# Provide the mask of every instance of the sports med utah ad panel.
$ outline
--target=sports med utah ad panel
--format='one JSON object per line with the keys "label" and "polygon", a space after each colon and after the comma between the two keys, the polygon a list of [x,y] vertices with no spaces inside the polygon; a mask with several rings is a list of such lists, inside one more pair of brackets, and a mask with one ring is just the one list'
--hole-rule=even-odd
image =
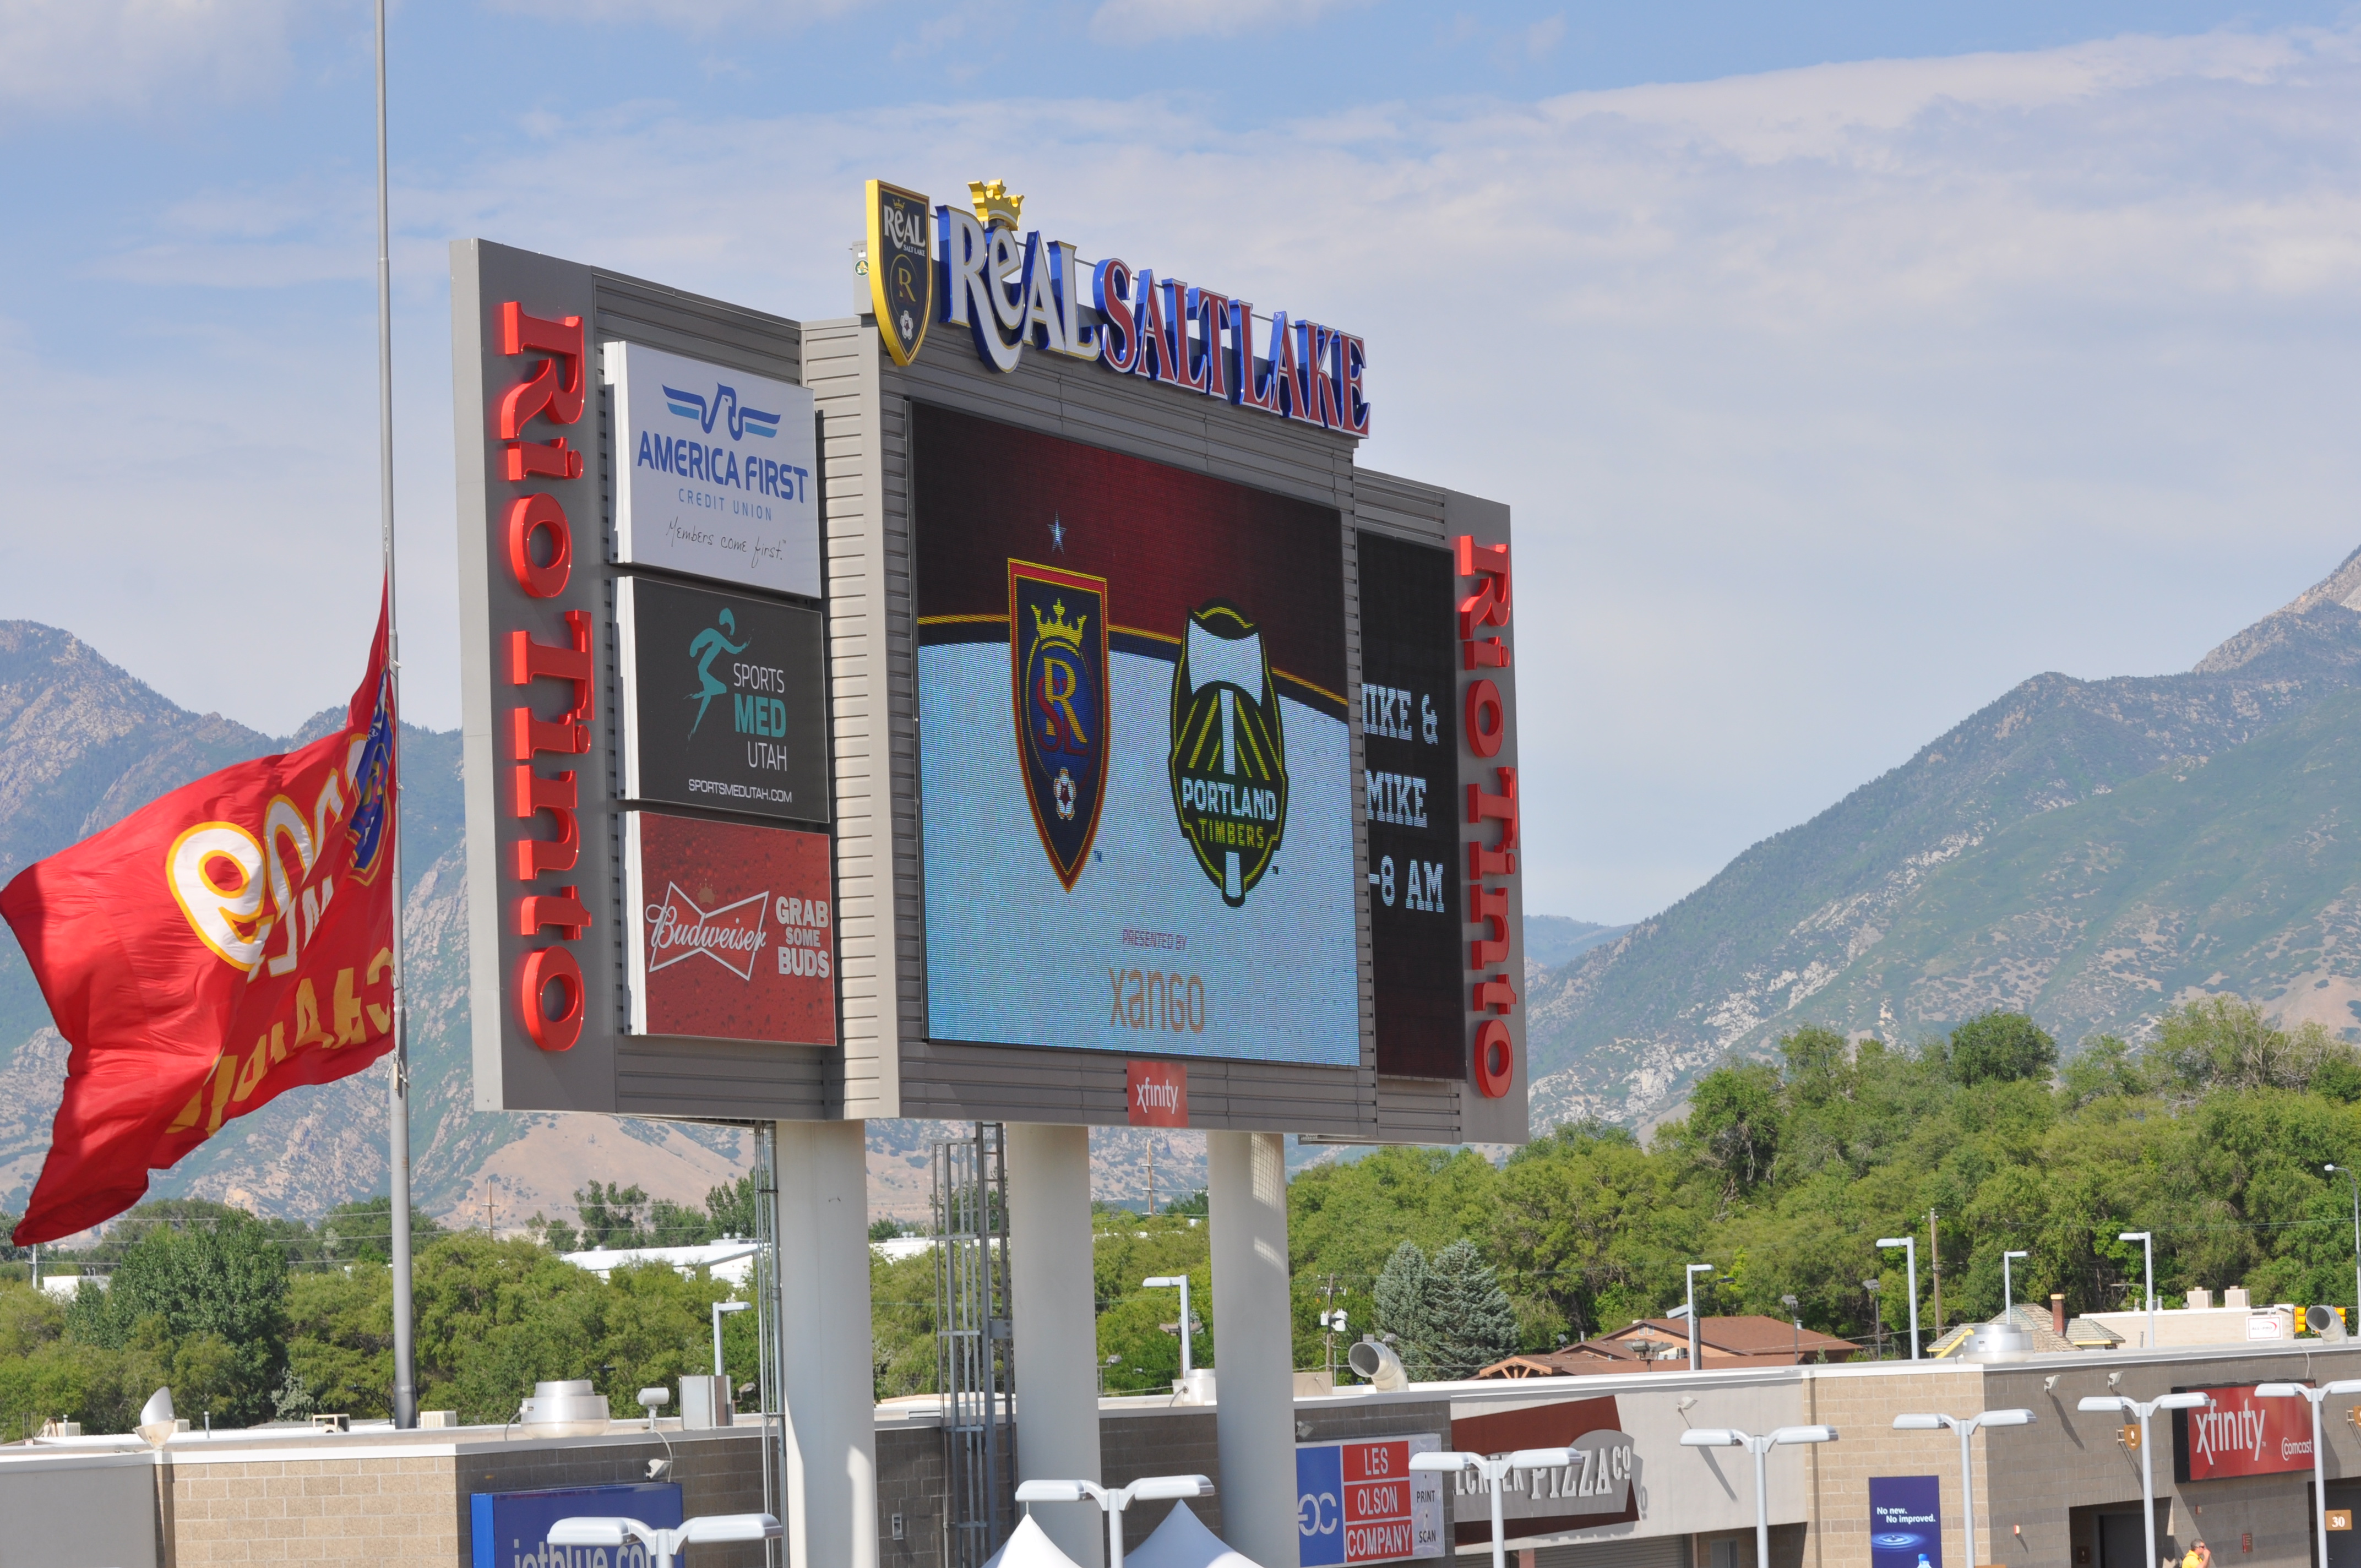
{"label": "sports med utah ad panel", "polygon": [[[916,1013],[893,1013],[884,1047],[1096,1053],[1138,1062],[1157,1121],[1189,1124],[1188,1061],[1269,1064],[1316,1098],[1367,1102],[1372,1080],[1444,1080],[1444,1116],[1521,1105],[1517,801],[1507,507],[1371,474],[1354,483],[1350,448],[1368,422],[1362,340],[1253,307],[1016,227],[1018,197],[981,186],[974,212],[873,183],[871,226],[883,316],[815,328],[876,360],[869,404],[818,400],[805,384],[802,324],[582,265],[471,240],[453,247],[477,1094],[487,1108],[613,1110],[667,1114],[715,1114],[712,1086],[746,1064],[820,1063],[738,1081],[733,1113],[823,1116],[842,1078],[843,938],[917,956]],[[852,577],[836,603],[828,573],[860,567],[878,529],[907,543],[909,599]],[[840,897],[840,808],[861,821],[863,885],[897,865],[914,898]],[[907,478],[896,499],[828,504],[819,408],[830,462]],[[891,726],[915,721],[915,768],[873,771],[862,750]],[[1168,461],[1174,416],[1207,421],[1203,463]],[[888,452],[879,400],[894,402],[907,444]],[[1232,1125],[1246,1103],[1233,1087],[1209,1102]]]}

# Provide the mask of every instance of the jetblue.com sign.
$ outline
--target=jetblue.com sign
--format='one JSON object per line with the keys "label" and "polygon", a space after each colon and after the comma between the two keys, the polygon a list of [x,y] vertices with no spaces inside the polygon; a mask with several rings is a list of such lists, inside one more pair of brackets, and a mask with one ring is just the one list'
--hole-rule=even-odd
{"label": "jetblue.com sign", "polygon": [[642,1483],[471,1495],[472,1568],[651,1568],[653,1559],[637,1541],[618,1549],[550,1546],[547,1532],[560,1519],[579,1516],[632,1518],[653,1528],[675,1529],[683,1523],[682,1490],[677,1483]]}

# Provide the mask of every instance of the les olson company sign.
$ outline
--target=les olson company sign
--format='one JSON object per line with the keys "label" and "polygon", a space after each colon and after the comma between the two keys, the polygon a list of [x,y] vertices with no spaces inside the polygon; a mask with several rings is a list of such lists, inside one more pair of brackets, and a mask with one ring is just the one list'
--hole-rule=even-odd
{"label": "les olson company sign", "polygon": [[2309,1413],[2304,1400],[2256,1398],[2253,1386],[2195,1389],[2212,1401],[2202,1409],[2174,1412],[2175,1479],[2184,1482],[2310,1471],[2314,1459]]}

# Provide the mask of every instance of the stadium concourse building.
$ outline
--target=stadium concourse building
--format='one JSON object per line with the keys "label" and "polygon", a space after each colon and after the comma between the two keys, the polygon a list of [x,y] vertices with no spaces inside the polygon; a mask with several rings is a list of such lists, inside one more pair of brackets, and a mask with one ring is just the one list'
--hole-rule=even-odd
{"label": "stadium concourse building", "polygon": [[[1688,1429],[1830,1426],[1837,1442],[1773,1450],[1767,1467],[1772,1568],[1960,1568],[1961,1563],[2055,1568],[2142,1568],[2142,1454],[2118,1415],[2079,1412],[2081,1398],[2205,1390],[2210,1407],[2150,1426],[2158,1552],[2175,1561],[2201,1539],[2224,1568],[2305,1568],[2313,1551],[2311,1432],[2305,1400],[2253,1397],[2257,1383],[2361,1377],[2361,1346],[2296,1341],[2268,1347],[2047,1354],[2011,1363],[1899,1361],[1352,1388],[1295,1397],[1296,1566],[1480,1557],[1489,1551],[1488,1505],[1444,1477],[1404,1475],[1404,1458],[1420,1450],[1569,1446],[1577,1463],[1509,1494],[1507,1537],[1522,1568],[1754,1568],[1755,1479],[1745,1450],[1684,1447]],[[670,1419],[653,1435],[636,1420],[560,1438],[521,1428],[183,1432],[155,1453],[136,1438],[57,1438],[0,1447],[0,1510],[8,1561],[193,1568],[226,1563],[384,1561],[494,1568],[566,1562],[511,1520],[579,1509],[563,1489],[646,1484],[648,1462],[669,1459],[676,1507],[692,1515],[762,1507],[762,1431],[747,1425],[686,1432]],[[893,1401],[873,1413],[879,1561],[895,1568],[939,1568],[949,1552],[940,1406],[929,1398]],[[1111,1397],[1097,1412],[1105,1482],[1118,1486],[1144,1475],[1202,1472],[1224,1487],[1216,1408]],[[2335,1398],[2323,1409],[2331,1568],[2361,1563],[2349,1520],[2361,1500],[2361,1439]],[[1960,1446],[1950,1431],[1894,1431],[1896,1415],[2029,1409],[2032,1425],[1978,1431],[1971,1442],[1976,1541],[1962,1542]],[[1126,1520],[1135,1548],[1161,1521],[1167,1505],[1138,1503]],[[702,1564],[762,1563],[759,1548],[700,1548]],[[1191,1504],[1205,1525],[1224,1530],[1223,1491]]]}

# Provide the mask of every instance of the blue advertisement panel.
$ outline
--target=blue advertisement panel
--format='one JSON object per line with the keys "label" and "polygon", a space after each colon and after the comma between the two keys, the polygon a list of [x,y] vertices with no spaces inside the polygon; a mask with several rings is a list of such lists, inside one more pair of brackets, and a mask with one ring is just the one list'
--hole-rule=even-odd
{"label": "blue advertisement panel", "polygon": [[1360,1060],[1355,784],[1346,685],[1342,522],[1335,510],[921,404],[911,412],[918,641],[917,659],[928,1033],[933,1039],[1351,1066]]}
{"label": "blue advertisement panel", "polygon": [[677,1483],[638,1483],[471,1495],[472,1568],[650,1568],[653,1559],[636,1541],[619,1550],[551,1547],[545,1542],[549,1529],[559,1519],[579,1516],[631,1518],[654,1528],[675,1529],[683,1523],[682,1490]]}
{"label": "blue advertisement panel", "polygon": [[1924,1476],[1871,1477],[1870,1486],[1872,1568],[1943,1568],[1938,1477]]}

